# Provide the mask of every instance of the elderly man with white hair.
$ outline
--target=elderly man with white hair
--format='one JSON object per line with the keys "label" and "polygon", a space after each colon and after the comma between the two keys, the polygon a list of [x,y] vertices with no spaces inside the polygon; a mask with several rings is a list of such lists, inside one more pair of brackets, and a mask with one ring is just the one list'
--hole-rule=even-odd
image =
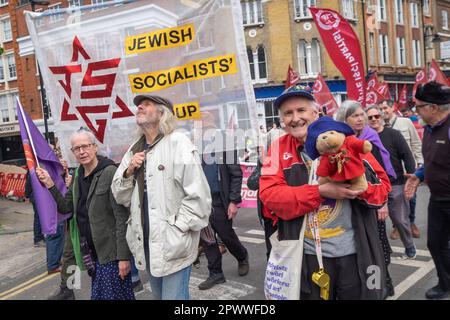
{"label": "elderly man with white hair", "polygon": [[[275,101],[275,105],[285,126],[287,134],[272,143],[264,163],[260,180],[260,197],[266,210],[271,213],[274,221],[278,226],[278,239],[281,243],[286,240],[301,240],[303,253],[302,258],[300,288],[300,299],[380,299],[384,298],[385,276],[385,265],[378,235],[375,209],[381,207],[386,201],[390,186],[387,175],[370,153],[361,156],[369,188],[365,191],[350,190],[347,183],[330,182],[319,185],[309,184],[308,178],[311,162],[304,151],[305,140],[307,135],[315,133],[310,131],[311,127],[317,127],[318,112],[313,96],[308,88],[297,85],[284,91]],[[329,297],[323,294],[319,282],[313,282],[312,276],[326,273],[329,277]],[[377,272],[380,280],[376,288],[367,285],[371,273],[370,268],[377,266]],[[318,220],[312,226],[308,221],[307,215],[315,211],[320,212]],[[323,265],[323,269],[319,270],[319,265]],[[319,232],[312,233],[313,228]],[[346,127],[351,131],[346,124],[340,123]]]}

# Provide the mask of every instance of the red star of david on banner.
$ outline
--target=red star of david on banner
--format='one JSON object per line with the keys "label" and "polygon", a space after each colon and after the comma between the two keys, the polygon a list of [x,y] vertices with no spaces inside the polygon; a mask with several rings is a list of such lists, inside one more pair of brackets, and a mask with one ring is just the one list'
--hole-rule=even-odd
{"label": "red star of david on banner", "polygon": [[[89,100],[100,98],[111,98],[116,78],[116,73],[105,74],[94,76],[93,73],[100,70],[117,69],[121,60],[119,57],[113,59],[91,62],[88,64],[81,83],[80,98],[87,101],[86,105],[78,106],[73,106],[78,112],[85,123],[99,141],[103,144],[108,118],[94,120],[97,126],[95,127],[87,114],[109,114],[110,105],[94,105]],[[78,62],[79,53],[86,60],[91,60],[91,58],[83,47],[79,39],[75,36],[73,42],[72,58],[69,65],[48,67],[54,75],[63,75],[65,80],[58,80],[66,95],[63,102],[60,121],[69,121],[80,120],[76,113],[70,113],[71,106],[70,101],[72,97],[72,89],[71,80],[73,74],[82,73],[82,64],[72,64]],[[124,101],[117,94],[113,103],[121,109],[112,114],[112,119],[134,116]],[[104,89],[98,89],[99,86],[104,86]],[[89,88],[90,86],[92,90],[85,90]]]}

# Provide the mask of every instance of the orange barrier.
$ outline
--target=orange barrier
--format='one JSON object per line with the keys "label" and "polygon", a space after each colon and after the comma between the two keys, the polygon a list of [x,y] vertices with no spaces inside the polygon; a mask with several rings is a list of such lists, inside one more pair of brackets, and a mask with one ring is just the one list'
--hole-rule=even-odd
{"label": "orange barrier", "polygon": [[[12,173],[8,173],[5,180],[1,185],[0,194],[3,196],[11,195],[20,198],[24,198],[25,194],[26,174]],[[12,190],[12,195],[11,193]]]}

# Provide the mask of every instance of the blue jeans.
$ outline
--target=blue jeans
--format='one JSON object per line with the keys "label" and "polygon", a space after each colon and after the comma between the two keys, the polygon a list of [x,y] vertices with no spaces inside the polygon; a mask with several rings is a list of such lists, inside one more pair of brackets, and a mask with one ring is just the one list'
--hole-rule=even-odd
{"label": "blue jeans", "polygon": [[153,295],[158,300],[189,300],[189,282],[192,265],[187,267],[172,274],[166,276],[160,277],[153,277],[149,271],[149,266],[147,267],[147,271],[149,275],[149,280]]}
{"label": "blue jeans", "polygon": [[48,271],[55,269],[59,267],[63,252],[64,246],[64,228],[65,224],[62,223],[57,226],[57,232],[53,235],[46,235],[46,247],[47,263],[47,267]]}
{"label": "blue jeans", "polygon": [[131,259],[131,271],[132,283],[134,283],[140,280],[139,276],[139,272],[135,265],[135,261],[133,256]]}
{"label": "blue jeans", "polygon": [[44,235],[43,237],[40,221],[39,216],[33,200],[32,203],[34,214],[34,223],[33,227],[34,235],[34,244],[35,244],[43,240],[44,240]]}

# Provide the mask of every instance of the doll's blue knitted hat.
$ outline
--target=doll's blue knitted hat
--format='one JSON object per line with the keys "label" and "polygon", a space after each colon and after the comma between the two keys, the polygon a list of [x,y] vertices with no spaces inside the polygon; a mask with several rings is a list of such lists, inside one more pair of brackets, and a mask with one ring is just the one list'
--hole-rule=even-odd
{"label": "doll's blue knitted hat", "polygon": [[313,160],[319,157],[320,155],[316,148],[316,141],[319,135],[327,131],[333,130],[344,134],[347,136],[355,134],[353,130],[350,126],[343,122],[336,121],[330,117],[326,116],[323,116],[309,125],[305,145],[306,152],[309,156]]}

